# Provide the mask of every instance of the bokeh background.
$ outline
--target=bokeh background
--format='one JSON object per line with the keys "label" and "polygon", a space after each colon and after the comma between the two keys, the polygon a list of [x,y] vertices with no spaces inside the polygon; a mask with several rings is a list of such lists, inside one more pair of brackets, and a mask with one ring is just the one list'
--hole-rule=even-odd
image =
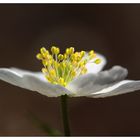
{"label": "bokeh background", "polygon": [[[105,69],[111,68],[114,65],[120,65],[127,68],[129,71],[128,79],[140,79],[140,5],[124,4],[118,4],[114,5],[110,4],[35,4],[21,4],[23,5],[15,4],[0,4],[0,67],[17,67],[30,70],[37,71],[41,69],[42,65],[35,57],[36,53],[38,52],[40,47],[44,46],[49,49],[51,45],[56,45],[60,47],[62,51],[67,47],[74,46],[78,50],[88,50],[93,49],[105,55],[108,61]],[[101,99],[79,98],[69,98],[69,108],[71,132],[73,136],[140,136],[140,91],[130,93],[123,95]],[[0,136],[47,136],[44,132],[34,124],[30,118],[30,112],[43,121],[60,130],[63,131],[60,110],[60,98],[48,98],[37,93],[16,87],[2,81],[0,81]]]}

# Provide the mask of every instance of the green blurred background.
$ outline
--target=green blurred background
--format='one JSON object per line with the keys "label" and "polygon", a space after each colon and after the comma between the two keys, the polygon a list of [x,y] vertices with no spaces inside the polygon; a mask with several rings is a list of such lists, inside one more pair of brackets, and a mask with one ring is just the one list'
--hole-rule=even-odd
{"label": "green blurred background", "polygon": [[[106,69],[110,68],[114,65],[121,65],[129,70],[129,79],[140,79],[140,5],[130,4],[114,4],[116,5],[108,4],[27,4],[0,4],[0,67],[16,67],[35,71],[39,71],[43,65],[35,58],[36,53],[38,52],[40,47],[44,46],[49,49],[51,45],[56,45],[60,47],[62,51],[67,47],[74,46],[78,50],[88,50],[92,49],[105,55],[108,61],[108,63],[105,68]],[[73,136],[140,136],[140,92],[138,91],[132,93],[103,99],[77,98],[70,98],[69,101],[70,125]],[[38,93],[15,87],[0,80],[0,136],[45,136],[46,134],[36,126],[34,125],[29,116],[30,111],[43,121],[48,122],[51,126],[63,131],[63,128],[61,119],[59,98],[50,98],[43,96]]]}

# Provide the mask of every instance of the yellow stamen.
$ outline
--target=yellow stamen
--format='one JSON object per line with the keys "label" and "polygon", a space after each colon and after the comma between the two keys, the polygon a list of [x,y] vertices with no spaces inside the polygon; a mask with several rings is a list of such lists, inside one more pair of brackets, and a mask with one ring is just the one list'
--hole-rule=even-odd
{"label": "yellow stamen", "polygon": [[42,72],[45,74],[48,72],[46,68],[42,68]]}
{"label": "yellow stamen", "polygon": [[39,52],[36,56],[37,59],[42,60],[43,58],[43,57]]}
{"label": "yellow stamen", "polygon": [[[40,54],[39,52],[36,56],[38,60],[41,60],[44,66],[44,68],[42,68],[42,71],[48,81],[53,84],[58,84],[62,86],[65,86],[76,77],[85,74],[87,71],[86,64],[92,59],[96,57],[96,55],[94,51],[92,50],[88,53],[87,53],[84,51],[79,52],[75,52],[74,48],[73,47],[67,48],[64,54],[58,54],[60,53],[60,49],[58,47],[52,46],[51,49],[51,53],[43,47],[40,50]],[[102,61],[98,58],[93,61],[96,64],[98,64]]]}
{"label": "yellow stamen", "polygon": [[70,54],[73,54],[74,52],[74,47],[70,47],[69,52],[70,50]]}
{"label": "yellow stamen", "polygon": [[101,59],[97,59],[93,62],[97,64],[101,63]]}
{"label": "yellow stamen", "polygon": [[61,54],[59,54],[58,57],[59,60],[63,60],[64,56]]}

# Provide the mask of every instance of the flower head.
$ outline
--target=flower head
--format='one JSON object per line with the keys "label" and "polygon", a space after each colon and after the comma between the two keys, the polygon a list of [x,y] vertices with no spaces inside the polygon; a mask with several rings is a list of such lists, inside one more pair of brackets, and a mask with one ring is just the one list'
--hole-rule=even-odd
{"label": "flower head", "polygon": [[71,97],[76,97],[83,96],[95,98],[99,98],[112,96],[126,93],[134,91],[140,89],[140,81],[129,80],[125,80],[128,73],[127,69],[120,66],[115,66],[108,70],[101,71],[106,63],[106,60],[104,56],[94,52],[93,50],[88,53],[84,51],[79,52],[75,52],[73,47],[67,48],[64,54],[60,54],[60,49],[53,46],[50,52],[44,48],[41,48],[40,53],[37,54],[37,58],[42,61],[43,65],[42,72],[34,72],[22,70],[15,68],[0,68],[0,79],[5,81],[16,86],[17,86],[34,91],[49,97],[57,97],[65,94]]}
{"label": "flower head", "polygon": [[52,46],[51,49],[51,53],[43,47],[40,49],[40,53],[37,54],[37,59],[41,60],[44,67],[42,68],[42,72],[43,72],[46,78],[50,83],[54,84],[58,84],[65,87],[71,81],[75,78],[81,75],[84,75],[87,71],[86,64],[89,63],[93,63],[98,64],[102,61],[98,58],[96,59],[92,62],[90,61],[97,57],[96,56],[95,52],[92,50],[88,53],[87,53],[84,51],[79,52],[75,52],[74,48],[73,47],[67,48],[64,54],[60,54],[60,50],[58,47]]}

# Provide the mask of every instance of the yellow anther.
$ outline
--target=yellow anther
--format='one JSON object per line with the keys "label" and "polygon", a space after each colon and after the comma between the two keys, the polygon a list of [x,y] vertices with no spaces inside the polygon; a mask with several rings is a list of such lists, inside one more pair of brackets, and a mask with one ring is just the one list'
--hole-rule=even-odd
{"label": "yellow anther", "polygon": [[58,62],[56,61],[54,61],[54,65],[56,69],[58,66]]}
{"label": "yellow anther", "polygon": [[38,60],[42,60],[43,58],[43,57],[39,52],[36,56],[36,57]]}
{"label": "yellow anther", "polygon": [[51,47],[51,51],[54,55],[54,53],[56,49],[56,47],[54,46]]}
{"label": "yellow anther", "polygon": [[53,64],[54,60],[53,59],[49,59],[48,65],[52,66],[51,65]]}
{"label": "yellow anther", "polygon": [[85,51],[81,51],[80,53],[82,58],[85,54]]}
{"label": "yellow anther", "polygon": [[75,77],[76,73],[77,72],[73,71],[71,73],[72,77]]}
{"label": "yellow anther", "polygon": [[74,47],[70,47],[69,50],[71,55],[72,54],[74,53]]}
{"label": "yellow anther", "polygon": [[52,80],[53,79],[49,76],[47,75],[45,76],[48,81],[51,82]]}
{"label": "yellow anther", "polygon": [[89,55],[93,55],[94,54],[94,50],[91,50],[89,53]]}
{"label": "yellow anther", "polygon": [[67,54],[64,54],[64,59],[67,59]]}
{"label": "yellow anther", "polygon": [[93,62],[97,64],[101,63],[101,59],[97,59]]}
{"label": "yellow anther", "polygon": [[49,52],[47,50],[44,54],[43,52],[42,54],[44,58],[48,58],[49,54]]}
{"label": "yellow anther", "polygon": [[75,52],[73,56],[74,58],[74,60],[79,61],[82,59],[81,54],[79,52]]}
{"label": "yellow anther", "polygon": [[72,65],[76,67],[78,66],[78,63],[75,61],[74,62],[73,60]]}
{"label": "yellow anther", "polygon": [[81,72],[81,74],[85,74],[87,71],[88,70],[84,67]]}
{"label": "yellow anther", "polygon": [[42,64],[45,66],[49,65],[48,64],[46,60],[42,60]]}
{"label": "yellow anther", "polygon": [[64,78],[60,77],[59,80],[60,83],[64,83]]}
{"label": "yellow anther", "polygon": [[81,60],[81,56],[77,56],[76,60],[79,61]]}
{"label": "yellow anther", "polygon": [[51,54],[50,56],[49,53],[46,57],[46,58],[49,62],[51,60],[52,62],[53,58]]}
{"label": "yellow anther", "polygon": [[70,53],[70,49],[68,47],[66,50],[66,54],[69,55]]}
{"label": "yellow anther", "polygon": [[77,61],[80,61],[82,58],[80,52],[76,52],[74,57],[76,58],[73,58]]}
{"label": "yellow anther", "polygon": [[65,68],[66,67],[66,63],[64,62],[61,63],[62,68]]}
{"label": "yellow anther", "polygon": [[84,60],[83,62],[82,60],[79,64],[79,67],[83,67],[85,64]]}
{"label": "yellow anther", "polygon": [[59,54],[60,50],[60,49],[54,46],[52,46],[51,49],[52,54]]}
{"label": "yellow anther", "polygon": [[66,81],[65,83],[64,78],[60,77],[58,81],[59,81],[60,85],[65,86],[66,86]]}
{"label": "yellow anther", "polygon": [[59,80],[59,84],[65,87],[67,85],[65,81],[64,82],[64,78],[60,77]]}
{"label": "yellow anther", "polygon": [[61,54],[59,54],[58,57],[59,60],[63,60],[64,56]]}
{"label": "yellow anther", "polygon": [[46,52],[46,48],[44,47],[43,46],[40,50],[41,54],[45,53]]}
{"label": "yellow anther", "polygon": [[54,69],[53,69],[49,71],[50,75],[52,76],[56,76],[56,73]]}
{"label": "yellow anther", "polygon": [[54,54],[59,54],[60,50],[59,48],[56,48],[54,52]]}
{"label": "yellow anther", "polygon": [[75,54],[71,54],[70,58],[72,62],[75,58]]}
{"label": "yellow anther", "polygon": [[45,74],[48,72],[46,68],[42,68],[42,72]]}
{"label": "yellow anther", "polygon": [[89,52],[89,59],[92,59],[96,57],[96,55],[93,50]]}
{"label": "yellow anther", "polygon": [[76,57],[80,54],[78,52],[75,52],[75,57]]}

